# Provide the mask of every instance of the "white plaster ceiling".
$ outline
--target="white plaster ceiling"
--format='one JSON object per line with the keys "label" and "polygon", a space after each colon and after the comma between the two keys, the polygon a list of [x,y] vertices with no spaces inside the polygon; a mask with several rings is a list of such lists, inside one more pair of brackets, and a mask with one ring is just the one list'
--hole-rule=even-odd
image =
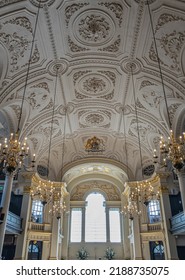
{"label": "white plaster ceiling", "polygon": [[[41,0],[35,39],[29,72],[28,61],[30,56],[33,36],[38,9],[38,0],[10,0],[0,2],[0,136],[4,137],[17,130],[19,114],[27,75],[28,77],[21,121],[21,138],[27,136],[31,152],[37,154],[37,164],[47,168],[48,158],[48,149],[50,141],[52,113],[54,107],[54,118],[51,142],[50,173],[51,179],[59,180],[61,175],[61,168],[70,163],[89,157],[84,148],[85,141],[94,135],[104,140],[106,149],[101,158],[112,159],[125,165],[124,171],[131,170],[133,175],[131,179],[141,179],[141,169],[152,164],[153,149],[158,147],[159,138],[161,134],[168,136],[168,120],[159,70],[146,1],[132,0],[86,0],[80,1],[74,0]],[[184,125],[178,121],[185,107],[185,2],[181,0],[149,0],[159,56],[172,126],[177,133]],[[55,105],[54,103],[56,73],[57,64],[59,68]],[[132,82],[131,67],[133,64],[133,75],[134,87]],[[134,97],[134,91],[136,96],[136,103]]]}

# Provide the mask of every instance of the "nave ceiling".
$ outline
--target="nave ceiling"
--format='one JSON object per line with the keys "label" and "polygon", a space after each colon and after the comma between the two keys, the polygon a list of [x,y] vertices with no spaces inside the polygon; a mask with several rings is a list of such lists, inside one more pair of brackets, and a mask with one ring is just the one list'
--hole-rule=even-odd
{"label": "nave ceiling", "polygon": [[[90,137],[97,136],[105,142],[105,151],[101,154],[101,158],[110,159],[125,166],[125,172],[130,174],[130,180],[141,180],[141,166],[147,174],[152,174],[153,157],[153,149],[158,147],[161,134],[167,137],[169,132],[167,114],[157,57],[153,39],[148,9],[146,1],[132,0],[86,0],[82,1],[64,0],[41,0],[34,44],[29,72],[28,66],[39,1],[35,0],[12,0],[6,1],[0,0],[0,138],[7,136],[12,132],[16,132],[27,74],[28,78],[21,122],[21,138],[27,136],[31,152],[36,154],[38,170],[40,174],[44,174],[48,161],[52,114],[54,107],[54,113],[51,143],[50,176],[52,180],[61,180],[61,168],[89,157],[98,157],[88,154],[83,146]],[[185,31],[185,0],[149,0],[153,23],[168,105],[170,120],[176,134],[181,133],[185,127]],[[57,86],[56,84],[56,74],[58,70]]]}

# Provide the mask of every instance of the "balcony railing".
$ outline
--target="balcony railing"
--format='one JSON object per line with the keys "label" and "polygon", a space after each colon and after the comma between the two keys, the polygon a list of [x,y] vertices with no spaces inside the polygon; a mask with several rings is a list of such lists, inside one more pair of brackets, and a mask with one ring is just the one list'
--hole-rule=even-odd
{"label": "balcony railing", "polygon": [[51,232],[51,224],[43,223],[44,224],[33,222],[29,222],[29,227],[27,228],[31,231],[37,231],[41,232],[39,231],[46,232]]}
{"label": "balcony railing", "polygon": [[154,232],[161,231],[162,229],[162,224],[160,223],[154,223],[152,224],[142,224],[141,227],[141,231],[142,233],[149,232]]}
{"label": "balcony railing", "polygon": [[7,221],[6,230],[9,232],[16,234],[20,234],[22,231],[22,219],[20,217],[13,213],[9,211],[8,214]]}
{"label": "balcony railing", "polygon": [[185,234],[185,214],[184,212],[180,212],[182,213],[179,213],[171,218],[171,230],[172,234],[176,235],[177,234]]}

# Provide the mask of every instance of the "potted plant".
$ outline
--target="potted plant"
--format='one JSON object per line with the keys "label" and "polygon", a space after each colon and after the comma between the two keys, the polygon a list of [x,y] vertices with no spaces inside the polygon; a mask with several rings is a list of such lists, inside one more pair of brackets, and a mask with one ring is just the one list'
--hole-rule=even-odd
{"label": "potted plant", "polygon": [[106,253],[105,258],[108,260],[112,260],[115,254],[114,250],[112,248],[109,247],[106,249]]}
{"label": "potted plant", "polygon": [[87,259],[89,255],[85,248],[83,246],[77,253],[77,258],[81,260],[83,260]]}

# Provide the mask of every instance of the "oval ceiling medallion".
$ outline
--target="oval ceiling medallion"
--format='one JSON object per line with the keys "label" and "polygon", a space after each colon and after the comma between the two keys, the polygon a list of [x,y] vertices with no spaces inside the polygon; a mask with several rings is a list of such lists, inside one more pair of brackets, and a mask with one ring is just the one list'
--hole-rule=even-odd
{"label": "oval ceiling medallion", "polygon": [[73,23],[73,30],[75,39],[82,44],[84,44],[90,46],[100,46],[105,44],[110,41],[113,37],[115,33],[115,25],[113,21],[110,16],[103,12],[98,10],[89,10],[84,12],[77,16]]}
{"label": "oval ceiling medallion", "polygon": [[138,73],[141,71],[142,67],[141,63],[137,60],[135,59],[131,59],[128,58],[124,59],[121,63],[121,67],[124,72],[128,74],[129,73],[137,74]]}
{"label": "oval ceiling medallion", "polygon": [[50,63],[49,64],[48,69],[49,73],[53,76],[55,76],[58,70],[58,74],[64,74],[68,69],[68,63],[65,59],[61,59],[59,60],[55,60]]}
{"label": "oval ceiling medallion", "polygon": [[112,88],[112,86],[110,80],[105,76],[104,75],[91,73],[91,74],[84,75],[79,81],[78,86],[79,91],[83,94],[87,95],[88,96],[101,96],[106,94],[110,92]]}
{"label": "oval ceiling medallion", "polygon": [[93,127],[99,127],[109,124],[110,121],[106,114],[102,112],[94,111],[90,111],[92,112],[87,112],[83,114],[80,118],[80,123],[86,126]]}

